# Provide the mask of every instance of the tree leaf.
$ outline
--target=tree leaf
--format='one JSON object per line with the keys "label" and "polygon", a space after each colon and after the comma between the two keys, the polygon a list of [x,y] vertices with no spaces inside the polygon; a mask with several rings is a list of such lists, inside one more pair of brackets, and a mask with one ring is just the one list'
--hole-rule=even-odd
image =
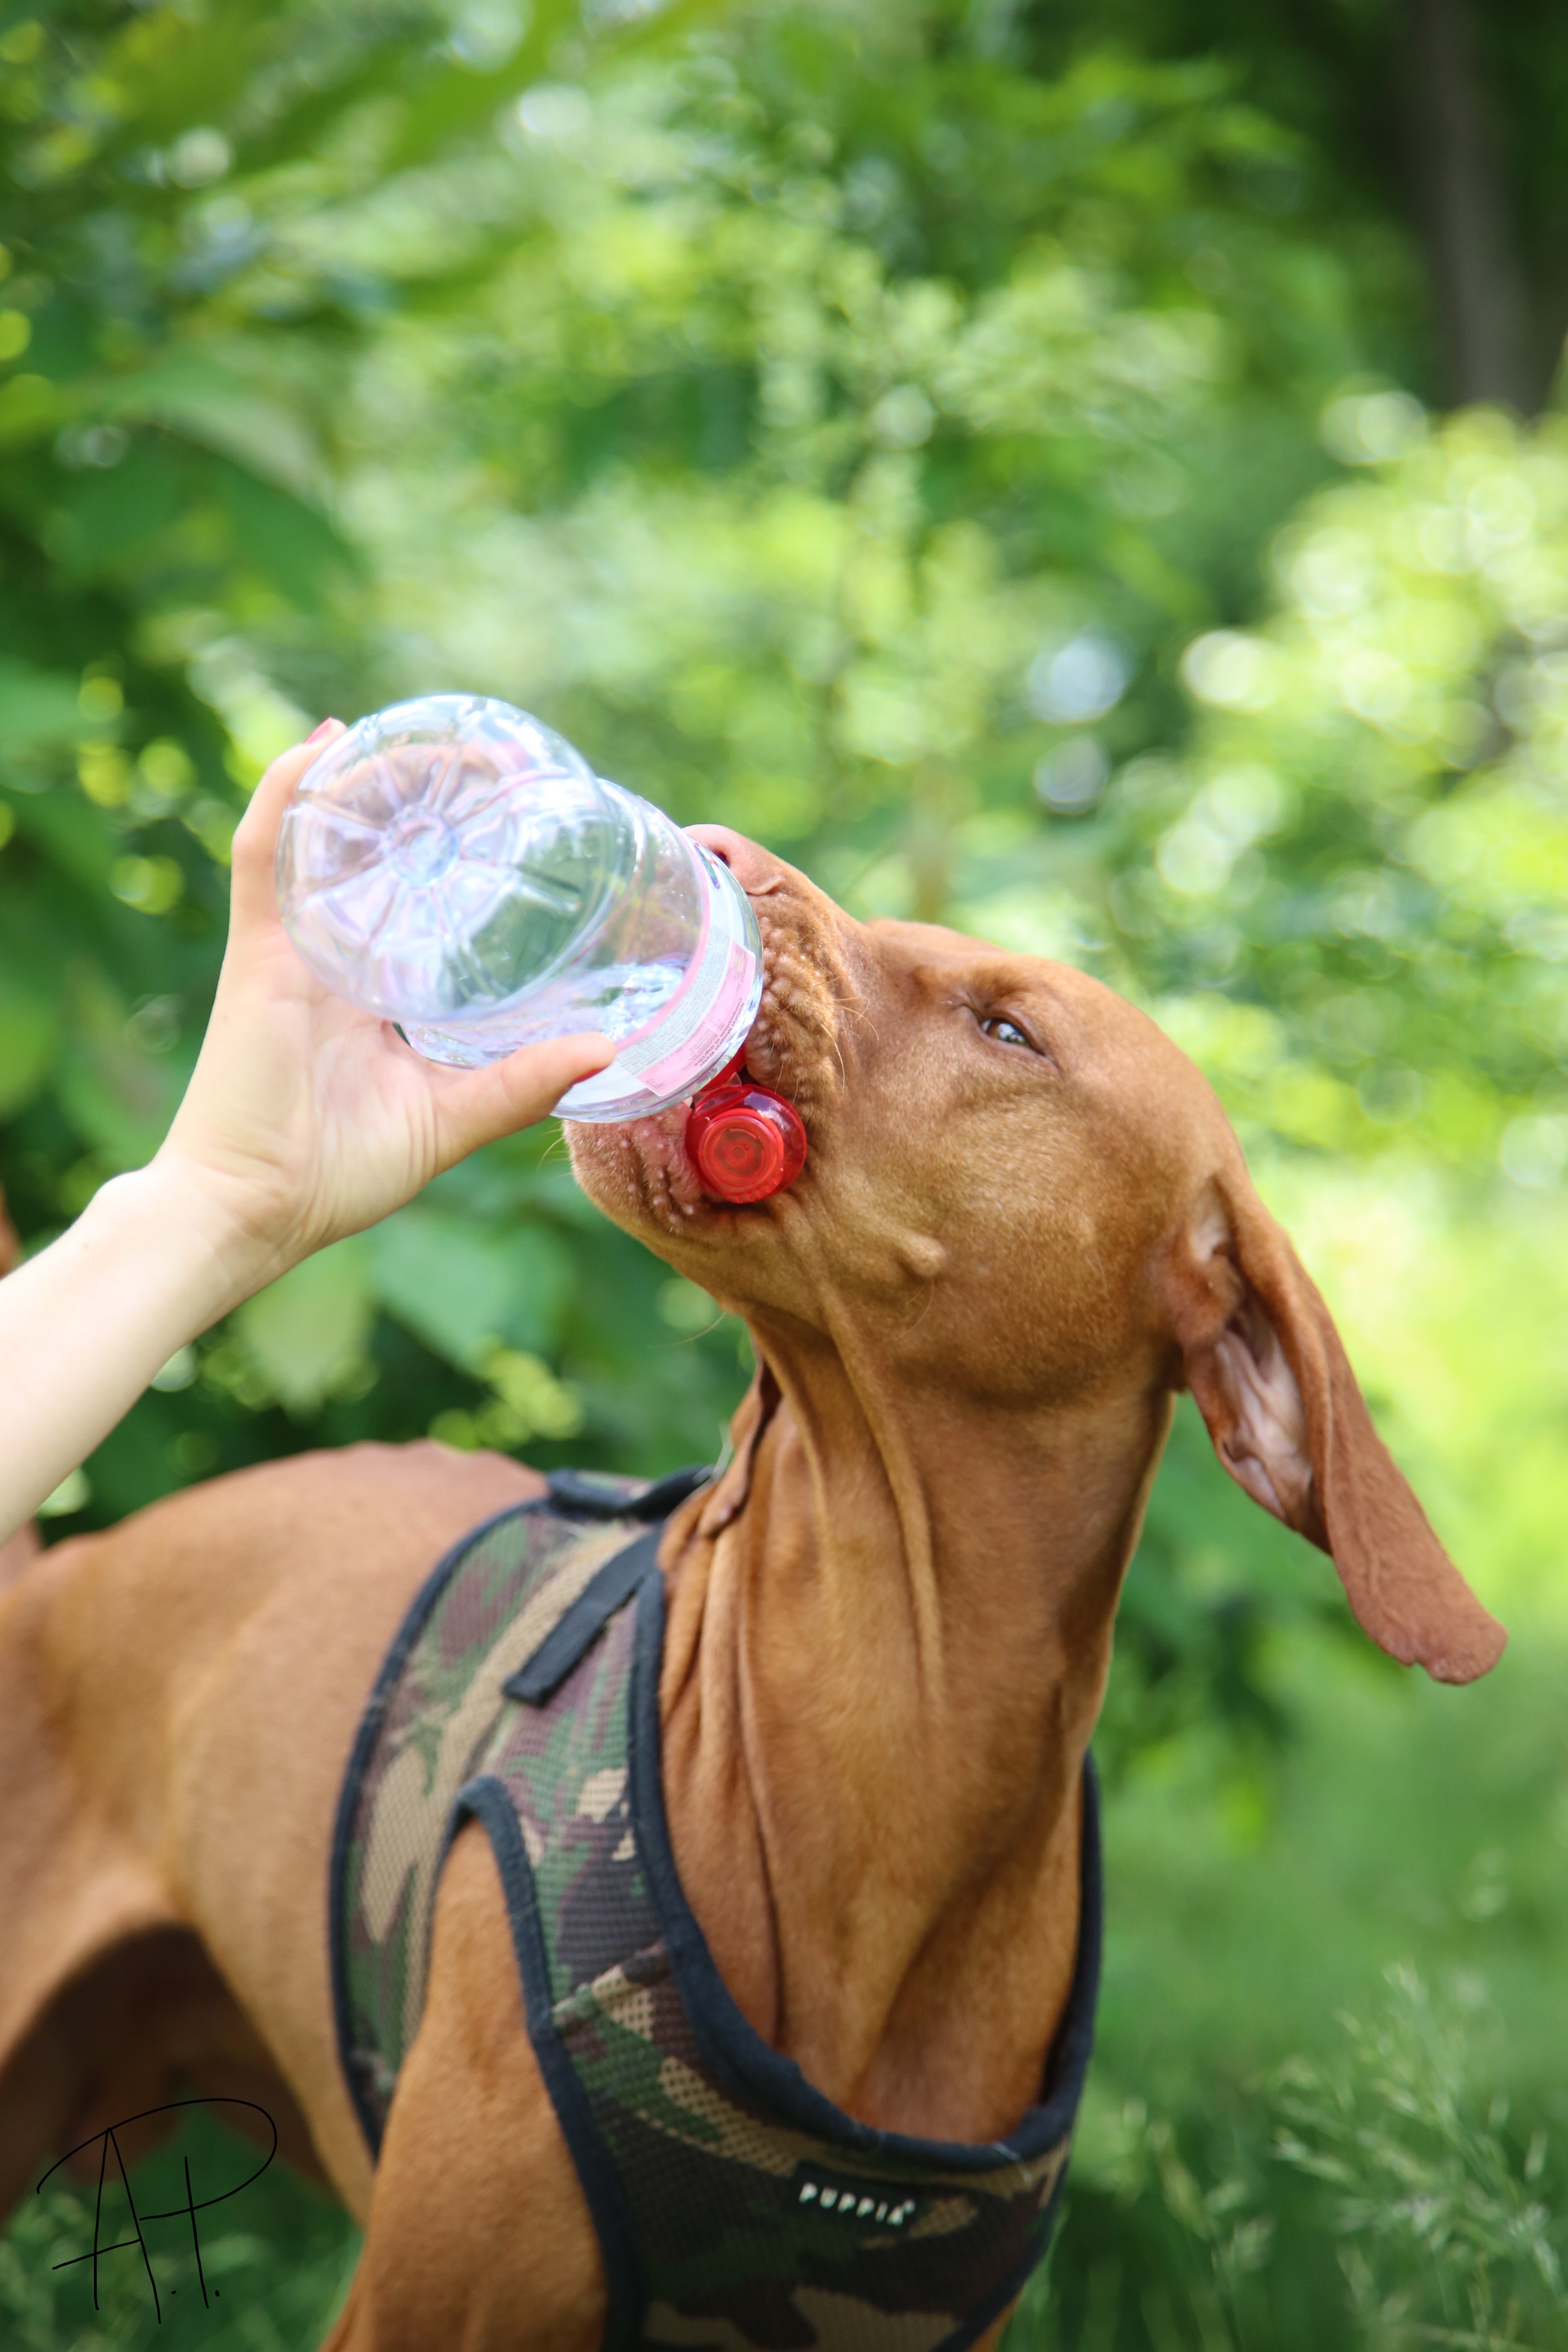
{"label": "tree leaf", "polygon": [[285,1408],[298,1416],[314,1412],[361,1369],[374,1314],[367,1254],[362,1236],[353,1236],[305,1260],[247,1302],[235,1316],[235,1328],[247,1355]]}

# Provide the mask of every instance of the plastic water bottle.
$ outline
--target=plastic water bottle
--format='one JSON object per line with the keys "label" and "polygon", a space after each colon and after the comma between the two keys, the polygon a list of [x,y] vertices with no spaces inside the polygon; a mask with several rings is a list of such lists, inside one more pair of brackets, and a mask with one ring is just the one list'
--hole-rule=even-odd
{"label": "plastic water bottle", "polygon": [[560,1115],[592,1121],[631,1119],[692,1097],[735,1058],[757,1013],[763,976],[755,915],[732,875],[654,805],[596,776],[566,740],[537,719],[497,699],[431,695],[364,718],[325,749],[301,778],[283,820],[276,862],[280,911],[296,950],[327,987],[397,1024],[417,1051],[435,1061],[473,1067],[553,1036],[598,1028],[619,1046],[613,1064],[562,1097]]}

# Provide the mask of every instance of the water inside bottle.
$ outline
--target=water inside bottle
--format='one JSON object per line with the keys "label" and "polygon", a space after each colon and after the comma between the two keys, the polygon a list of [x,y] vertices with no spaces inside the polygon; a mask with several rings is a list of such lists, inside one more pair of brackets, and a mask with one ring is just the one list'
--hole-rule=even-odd
{"label": "water inside bottle", "polygon": [[328,982],[358,1003],[399,1020],[443,1021],[501,1003],[537,982],[567,955],[616,883],[617,822],[596,779],[564,739],[504,707],[453,696],[399,707],[339,738],[307,773],[285,818],[279,850],[279,898],[295,944]]}
{"label": "water inside bottle", "polygon": [[640,887],[626,891],[609,908],[603,930],[657,949],[660,933],[684,938],[634,961],[614,958],[611,939],[600,937],[609,960],[576,959],[518,1003],[450,1025],[408,1024],[409,1041],[431,1058],[472,1066],[542,1039],[597,1026],[621,1048],[610,1068],[574,1087],[557,1107],[562,1117],[605,1120],[641,1116],[696,1092],[730,1062],[755,1017],[763,983],[760,943],[752,910],[727,868],[677,834],[681,848],[691,853],[699,904],[693,908],[658,890],[658,860],[639,859]]}
{"label": "water inside bottle", "polygon": [[728,1061],[754,1016],[762,988],[760,941],[751,908],[731,875],[651,804],[596,777],[564,738],[508,705],[477,698],[431,697],[374,715],[328,747],[303,778],[283,823],[278,858],[279,904],[295,946],[330,987],[395,1022],[426,1057],[471,1067],[548,1037],[599,1027],[620,1045],[615,1064],[563,1098],[562,1115],[603,1119],[637,1116],[693,1092]]}

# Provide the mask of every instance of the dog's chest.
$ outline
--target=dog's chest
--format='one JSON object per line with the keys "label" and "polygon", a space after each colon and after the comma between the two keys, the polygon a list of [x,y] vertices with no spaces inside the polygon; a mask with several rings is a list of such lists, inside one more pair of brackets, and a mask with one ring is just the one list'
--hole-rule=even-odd
{"label": "dog's chest", "polygon": [[836,2109],[752,2032],[724,1990],[675,1874],[659,1786],[658,1692],[664,1596],[655,1560],[658,1531],[633,1517],[638,1490],[623,1487],[627,1516],[583,1517],[563,1499],[514,1510],[476,1530],[442,1563],[412,1608],[372,1696],[342,1795],[333,1861],[331,1922],[340,2053],[374,2153],[424,2006],[430,1927],[441,1863],[457,1825],[477,1817],[490,1835],[508,1903],[531,2039],[597,2227],[606,2269],[610,2345],[712,2345],[717,2352],[954,2352],[1011,2300],[1046,2246],[1087,2053],[1089,2016],[1069,2017],[1061,2080],[1009,2143],[987,2148],[942,2146],[870,2131]]}

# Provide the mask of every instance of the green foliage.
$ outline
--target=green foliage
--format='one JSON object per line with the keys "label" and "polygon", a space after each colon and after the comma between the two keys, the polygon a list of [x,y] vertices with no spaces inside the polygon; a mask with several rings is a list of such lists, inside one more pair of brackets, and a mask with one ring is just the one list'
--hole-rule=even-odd
{"label": "green foliage", "polygon": [[1563,991],[1565,848],[1561,788],[1568,592],[1568,446],[1557,424],[1527,435],[1501,415],[1470,412],[1433,435],[1405,395],[1347,395],[1329,407],[1324,431],[1366,478],[1310,500],[1273,545],[1279,607],[1262,630],[1205,633],[1185,648],[1181,673],[1203,711],[1190,759],[1180,769],[1120,782],[1152,856],[1149,866],[1122,884],[1126,909],[1177,982],[1205,966],[1248,1012],[1209,1032],[1207,1055],[1243,1116],[1291,1139],[1372,1150],[1394,1129],[1461,1167],[1497,1152],[1518,1184],[1550,1191],[1568,1156]]}
{"label": "green foliage", "polygon": [[1370,2022],[1345,2015],[1349,2061],[1290,2060],[1224,2112],[1172,2123],[1135,2098],[1091,2121],[1092,2155],[1075,2173],[1063,2236],[1044,2278],[1032,2286],[1013,2334],[1057,2352],[1115,2352],[1136,2343],[1204,2352],[1412,2352],[1424,2344],[1466,2352],[1544,2352],[1562,2342],[1568,2311],[1562,2276],[1563,2228],[1551,2202],[1561,2191],[1543,2127],[1509,2134],[1509,2100],[1479,2094],[1469,2056],[1486,2005],[1476,1979],[1439,2001],[1408,1964],[1388,1969],[1385,2001]]}
{"label": "green foliage", "polygon": [[[96,2148],[89,2180],[79,2184],[58,2173],[44,2190],[25,2200],[0,2242],[0,2336],[10,2352],[149,2352],[154,2345],[179,2352],[300,2352],[314,2347],[349,2284],[359,2238],[337,2208],[276,2165],[235,2200],[199,2216],[200,2269],[186,2220],[146,2222],[143,2234],[159,2301],[154,2302],[112,2157],[109,2158],[99,2231],[100,2246],[129,2245],[100,2258],[95,2302],[91,2263],[78,2259],[92,2248],[98,2190]],[[159,2152],[132,2168],[131,2184],[139,2214],[168,2212],[184,2203],[185,2164],[198,2198],[251,2173],[258,2151],[202,2112]]]}
{"label": "green foliage", "polygon": [[1391,1969],[1392,1999],[1384,2016],[1370,2025],[1347,2018],[1356,2063],[1348,2074],[1298,2061],[1279,2073],[1275,2097],[1281,2122],[1275,2154],[1331,2187],[1355,2311],[1370,2345],[1391,2347],[1419,2342],[1490,2352],[1519,2345],[1560,2343],[1568,2323],[1560,2224],[1542,2199],[1549,2138],[1537,2128],[1520,2164],[1500,2136],[1508,2120],[1509,2100],[1494,2096],[1483,2124],[1466,2109],[1467,2054],[1480,1989],[1468,1986],[1468,2011],[1437,2008],[1415,1969]]}
{"label": "green foliage", "polygon": [[[228,839],[263,762],[321,715],[454,686],[520,700],[685,820],[719,816],[775,845],[858,912],[927,916],[1084,965],[1146,1003],[1208,1071],[1334,1306],[1391,1443],[1486,1592],[1546,1615],[1561,1538],[1568,1087],[1562,770],[1568,706],[1568,446],[1561,421],[1435,415],[1422,265],[1364,122],[1395,74],[1394,13],[1329,5],[1264,19],[1225,0],[995,6],[958,0],[737,0],[721,10],[543,0],[73,0],[0,20],[0,1182],[30,1245],[156,1145],[195,1054],[221,955]],[[1116,1904],[1098,2088],[1049,2290],[1013,2338],[1078,2348],[1551,2340],[1512,2142],[1467,2123],[1438,2028],[1389,2025],[1343,2093],[1296,2077],[1300,2147],[1348,2167],[1369,2223],[1339,2239],[1326,2185],[1273,2161],[1256,2076],[1406,1948],[1433,1974],[1485,1963],[1516,2026],[1497,2080],[1554,2125],[1565,2094],[1541,1954],[1562,1929],[1555,1703],[1534,1688],[1441,1716],[1355,1646],[1330,1570],[1225,1482],[1184,1406],[1129,1584],[1101,1734]],[[384,1226],[300,1269],[177,1359],[56,1505],[52,1531],[103,1523],[190,1479],[308,1445],[424,1435],[652,1473],[714,1454],[749,1366],[744,1335],[584,1203],[548,1129],[480,1154]],[[307,2344],[341,2277],[350,2236],[281,2180],[243,2256],[250,2344]],[[1517,10],[1486,32],[1516,121],[1519,184],[1551,192],[1562,160],[1543,131],[1564,45]],[[20,2342],[91,2341],[46,2274],[36,2214],[0,2242],[0,2307]],[[1416,2206],[1432,2195],[1453,2225],[1437,2254]],[[1379,2082],[1415,2102],[1390,2137]]]}
{"label": "green foliage", "polygon": [[[1257,1139],[1373,1150],[1413,1116],[1472,1166],[1508,1128],[1514,1163],[1552,1171],[1549,930],[1509,1034],[1438,1075],[1421,1021],[1460,1011],[1475,910],[1426,935],[1441,875],[1407,883],[1383,722],[1345,713],[1297,601],[1267,637],[1215,631],[1254,603],[1269,527],[1340,457],[1377,459],[1422,429],[1407,395],[1338,392],[1387,346],[1389,291],[1412,265],[1384,222],[1298,190],[1310,148],[1246,96],[1241,59],[1156,58],[1090,41],[1034,75],[950,7],[784,10],[767,0],[687,32],[407,8],[329,19],[309,9],[65,10],[40,30],[11,112],[11,443],[0,464],[9,666],[0,672],[0,1084],[6,1181],[26,1232],[53,1231],[107,1173],[152,1150],[190,1064],[219,950],[226,837],[260,761],[314,717],[433,684],[483,687],[547,710],[606,766],[688,815],[720,814],[784,846],[857,908],[934,915],[1083,962],[1152,1002],[1211,1066]],[[711,1445],[734,1339],[683,1333],[691,1409],[648,1398],[657,1316],[607,1357],[565,1301],[624,1281],[625,1245],[520,1178],[530,1155],[496,1165],[460,1234],[424,1206],[250,1307],[205,1349],[178,1416],[153,1402],[91,1472],[105,1517],[190,1475],[315,1436],[513,1432],[654,1468]],[[1513,607],[1464,562],[1446,578],[1470,650],[1450,703],[1484,693]],[[1419,454],[1361,491],[1363,532],[1394,546],[1421,485]],[[1550,501],[1545,455],[1495,446],[1488,496]],[[1434,582],[1394,558],[1379,614],[1419,636]],[[1235,680],[1249,659],[1295,670],[1278,707]],[[1322,573],[1324,522],[1300,524],[1290,582]],[[1464,513],[1475,463],[1456,451],[1439,494]],[[1352,792],[1334,747],[1344,726],[1363,733]]]}

